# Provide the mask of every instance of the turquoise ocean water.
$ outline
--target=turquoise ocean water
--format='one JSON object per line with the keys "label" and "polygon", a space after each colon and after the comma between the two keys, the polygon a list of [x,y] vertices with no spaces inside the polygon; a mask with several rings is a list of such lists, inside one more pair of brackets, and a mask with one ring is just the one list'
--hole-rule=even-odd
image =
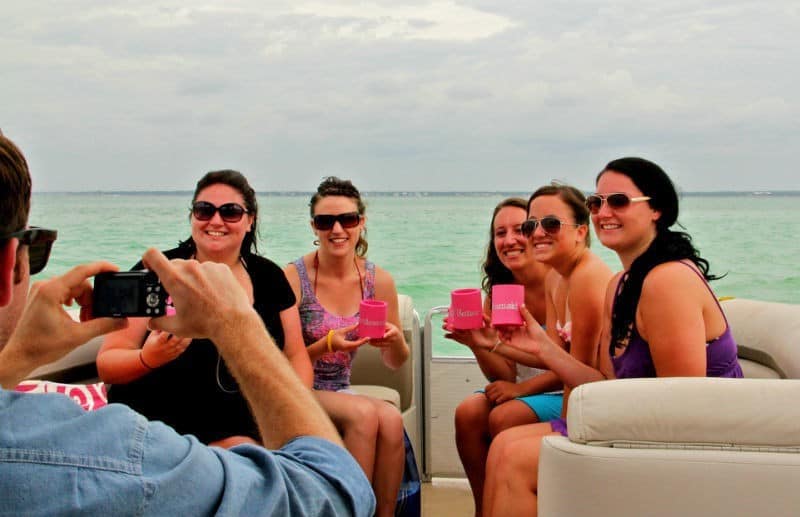
{"label": "turquoise ocean water", "polygon": [[[369,258],[392,273],[400,292],[411,296],[422,319],[431,307],[449,304],[449,292],[454,288],[480,286],[480,264],[488,241],[491,212],[505,194],[431,195],[409,195],[367,194]],[[727,273],[726,277],[712,284],[718,296],[733,296],[800,304],[800,242],[795,233],[800,226],[800,196],[766,195],[708,196],[685,196],[681,201],[681,222],[692,236],[696,245],[717,274]],[[44,278],[61,273],[79,263],[100,259],[108,260],[126,269],[135,263],[147,247],[170,248],[189,235],[188,210],[191,193],[148,194],[68,193],[34,194],[30,224],[57,229],[59,233],[48,268],[36,278]],[[307,204],[310,195],[260,195],[260,252],[282,266],[313,248]],[[464,347],[439,337],[433,339],[436,354],[469,355]],[[615,255],[595,241],[593,248],[615,271],[621,268]]]}

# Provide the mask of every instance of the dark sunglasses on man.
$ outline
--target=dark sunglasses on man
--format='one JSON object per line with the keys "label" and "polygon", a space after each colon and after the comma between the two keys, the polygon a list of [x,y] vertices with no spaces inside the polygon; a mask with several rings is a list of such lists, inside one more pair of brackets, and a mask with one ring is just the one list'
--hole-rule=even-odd
{"label": "dark sunglasses on man", "polygon": [[521,226],[521,232],[526,238],[530,238],[540,224],[545,233],[549,235],[554,235],[560,232],[561,226],[573,226],[577,227],[582,225],[579,224],[563,222],[555,216],[547,216],[540,219],[531,218],[523,222]]}
{"label": "dark sunglasses on man", "polygon": [[36,227],[30,227],[6,235],[0,236],[0,243],[15,237],[19,240],[20,245],[28,246],[29,263],[30,275],[34,275],[42,271],[48,262],[53,243],[57,237],[57,231],[53,230]]}
{"label": "dark sunglasses on man", "polygon": [[318,230],[331,230],[337,221],[344,228],[354,228],[361,222],[361,215],[357,212],[348,212],[334,215],[328,214],[318,214],[313,217],[313,226]]}
{"label": "dark sunglasses on man", "polygon": [[195,218],[200,221],[206,221],[211,220],[217,211],[218,211],[223,221],[232,223],[239,222],[246,213],[249,213],[247,209],[241,205],[236,203],[226,203],[218,207],[209,202],[201,201],[193,203],[191,211]]}

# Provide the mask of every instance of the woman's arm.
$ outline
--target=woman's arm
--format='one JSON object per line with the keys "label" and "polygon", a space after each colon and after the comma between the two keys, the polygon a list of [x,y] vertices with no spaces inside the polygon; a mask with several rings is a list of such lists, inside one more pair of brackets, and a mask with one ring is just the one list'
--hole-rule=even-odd
{"label": "woman's arm", "polygon": [[617,273],[607,284],[603,312],[602,326],[597,353],[597,360],[598,369],[606,379],[614,379],[615,377],[612,360],[609,351],[611,336],[611,317],[616,289],[621,273]]}
{"label": "woman's arm", "polygon": [[493,404],[501,404],[518,397],[548,392],[556,390],[560,390],[563,385],[560,380],[553,372],[546,371],[519,383],[499,381],[493,382],[486,387],[486,395]]}
{"label": "woman's arm", "polygon": [[545,299],[546,316],[545,321],[545,330],[547,334],[554,343],[564,346],[563,342],[558,335],[556,330],[558,318],[558,312],[556,306],[555,300],[560,283],[561,277],[556,270],[550,270],[545,278],[545,287],[544,291]]}
{"label": "woman's arm", "polygon": [[311,389],[313,382],[313,370],[309,356],[303,341],[302,330],[298,309],[296,304],[280,312],[280,317],[284,335],[284,344],[283,351],[292,367],[300,378],[304,385]]}
{"label": "woman's arm", "polygon": [[[704,314],[704,303],[709,295],[709,291],[700,278],[685,265],[673,261],[658,266],[651,270],[645,278],[637,310],[637,328],[650,347],[650,351],[658,377],[677,376],[706,376],[706,347],[707,335]],[[719,333],[711,333],[715,336],[724,331],[722,326]]]}
{"label": "woman's arm", "polygon": [[[540,331],[548,337],[551,342],[563,348],[563,344],[555,330],[555,324],[557,316],[554,299],[558,282],[557,281],[560,277],[555,271],[551,271],[545,278],[545,284],[546,330],[541,328],[541,324],[531,315],[534,325],[538,327]],[[513,363],[517,363],[536,368],[545,369],[549,369],[548,365],[540,358],[535,355],[515,346],[506,346],[502,343],[496,342],[497,347],[493,345],[492,351],[506,358]],[[505,328],[503,332],[498,332],[498,338],[503,340],[502,335],[512,331],[512,328]]]}
{"label": "woman's arm", "polygon": [[[346,340],[346,334],[354,329],[357,326],[353,325],[334,330],[334,332],[331,336],[331,351],[341,350],[349,352],[356,349],[360,346],[368,341],[367,337],[352,341]],[[308,354],[311,364],[328,352],[328,336],[326,335],[305,347],[306,353]],[[298,272],[294,264],[289,264],[284,268],[284,273],[288,282],[292,289],[299,304],[302,298],[302,291]],[[300,322],[301,326],[301,341],[303,341],[302,334],[302,322]]]}
{"label": "woman's arm", "polygon": [[446,318],[443,327],[446,332],[444,337],[450,339],[466,346],[472,351],[483,374],[490,382],[499,381],[516,382],[516,367],[515,363],[499,354],[491,353],[492,349],[499,339],[497,333],[490,325],[491,304],[488,297],[483,300],[483,311],[484,327],[478,329],[460,330],[451,328]]}
{"label": "woman's arm", "polygon": [[379,340],[372,339],[369,343],[382,349],[382,359],[387,366],[393,369],[399,368],[407,359],[410,354],[410,350],[404,338],[399,313],[398,298],[394,280],[388,272],[376,266],[375,271],[375,298],[387,302],[387,330],[383,338]]}
{"label": "woman's arm", "polygon": [[603,326],[604,303],[607,286],[612,275],[610,270],[597,259],[597,262],[584,269],[574,272],[570,280],[567,300],[570,316],[571,330],[570,354],[579,361],[594,368],[597,366],[597,354]]}
{"label": "woman's arm", "polygon": [[[110,384],[122,384],[130,382],[145,375],[155,368],[168,361],[152,347],[145,349],[142,345],[147,329],[148,318],[130,318],[128,327],[122,330],[108,334],[103,341],[96,360],[98,375],[103,382]],[[169,334],[159,333],[151,333],[157,335],[153,338],[165,342]]]}

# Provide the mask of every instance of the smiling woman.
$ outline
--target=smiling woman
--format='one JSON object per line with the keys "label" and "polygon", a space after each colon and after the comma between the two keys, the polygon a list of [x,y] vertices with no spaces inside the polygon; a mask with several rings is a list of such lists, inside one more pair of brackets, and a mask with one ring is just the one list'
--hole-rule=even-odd
{"label": "smiling woman", "polygon": [[[162,420],[183,434],[194,434],[205,443],[227,446],[259,440],[259,433],[245,400],[212,341],[200,339],[191,340],[156,331],[148,332],[146,319],[132,319],[127,329],[108,335],[97,358],[98,371],[103,381],[110,384],[109,401],[126,403],[152,420]],[[271,261],[257,254],[256,233],[258,210],[255,193],[243,175],[236,171],[224,170],[207,173],[197,184],[190,214],[191,236],[177,248],[164,252],[168,257],[224,264],[229,267],[249,297],[278,347],[282,349],[297,373],[307,386],[311,386],[311,365],[302,340],[299,316],[294,295],[281,269]],[[202,400],[204,412],[198,411],[195,403]]]}
{"label": "smiling woman", "polygon": [[[448,318],[445,327],[448,332],[446,337],[464,345],[472,352],[489,383],[483,392],[472,394],[460,403],[455,412],[456,445],[469,480],[476,508],[479,515],[482,501],[486,459],[491,439],[501,431],[513,426],[549,420],[560,415],[562,400],[558,381],[551,376],[543,375],[541,370],[527,367],[496,353],[497,335],[494,329],[488,326],[472,330],[455,330]],[[523,229],[527,214],[525,199],[507,197],[494,208],[489,228],[489,237],[483,267],[484,272],[483,287],[487,294],[484,304],[484,312],[489,313],[493,306],[489,297],[494,285],[517,284],[523,286],[526,306],[543,321],[546,311],[544,284],[549,267],[535,260],[532,246]]]}
{"label": "smiling woman", "polygon": [[[399,411],[389,403],[372,397],[354,394],[349,388],[352,361],[361,346],[373,346],[380,349],[383,362],[392,369],[398,368],[408,359],[410,352],[402,333],[395,284],[390,274],[367,259],[366,222],[365,205],[358,190],[350,181],[330,176],[322,181],[310,202],[311,227],[316,237],[317,249],[299,258],[287,266],[286,275],[298,299],[303,326],[303,337],[314,366],[314,385],[318,399],[337,427],[349,452],[354,456],[372,483],[378,504],[376,516],[393,516],[404,467],[403,421]],[[383,301],[387,308],[387,316],[378,338],[366,338],[356,330],[362,305],[368,300]]]}

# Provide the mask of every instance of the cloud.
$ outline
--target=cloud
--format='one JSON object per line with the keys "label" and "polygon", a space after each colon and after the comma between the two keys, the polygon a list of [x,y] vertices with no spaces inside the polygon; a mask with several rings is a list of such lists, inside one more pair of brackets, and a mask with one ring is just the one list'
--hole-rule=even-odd
{"label": "cloud", "polygon": [[[111,188],[188,188],[200,173],[214,167],[238,167],[255,175],[254,183],[263,188],[297,190],[312,188],[323,174],[334,171],[382,190],[450,189],[456,182],[465,189],[527,189],[556,176],[588,187],[600,165],[621,154],[640,154],[662,162],[684,188],[800,188],[794,169],[800,138],[797,95],[799,40],[795,34],[800,12],[795,3],[779,0],[769,3],[686,0],[673,2],[576,0],[572,2],[408,1],[324,2],[250,0],[233,2],[43,2],[10,4],[3,7],[7,30],[2,34],[0,127],[27,144],[38,187],[53,190]],[[772,166],[753,175],[767,151]]]}
{"label": "cloud", "polygon": [[293,10],[299,14],[329,19],[336,24],[332,26],[325,32],[336,37],[361,40],[397,39],[404,40],[454,41],[465,42],[489,38],[515,26],[515,23],[507,18],[451,1],[439,1],[430,3],[420,3],[405,5],[395,2],[388,2],[383,4],[366,2],[349,3],[301,3]]}

